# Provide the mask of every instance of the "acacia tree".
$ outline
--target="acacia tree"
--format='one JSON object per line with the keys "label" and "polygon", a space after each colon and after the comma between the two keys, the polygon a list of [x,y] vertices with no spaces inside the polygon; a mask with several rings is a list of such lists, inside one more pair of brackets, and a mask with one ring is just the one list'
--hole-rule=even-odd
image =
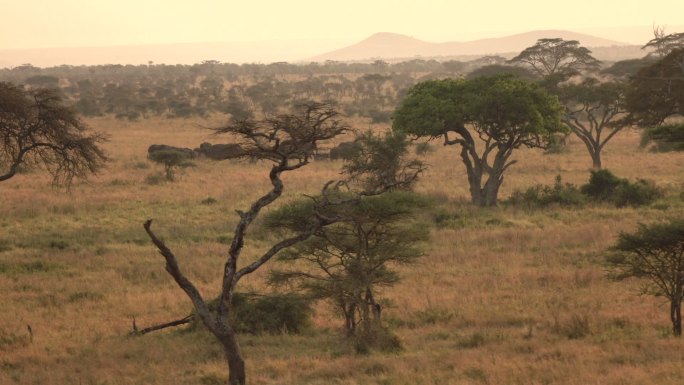
{"label": "acacia tree", "polygon": [[654,26],[653,32],[654,34],[654,38],[644,45],[641,49],[653,49],[656,56],[663,57],[668,55],[672,50],[682,48],[684,47],[684,32],[681,33],[665,34],[665,28]]}
{"label": "acacia tree", "polygon": [[[307,239],[323,226],[330,224],[334,220],[317,214],[298,232],[278,242],[251,263],[238,268],[238,263],[246,242],[247,231],[262,209],[276,201],[283,194],[284,186],[281,176],[285,173],[299,169],[307,165],[318,142],[331,139],[346,132],[347,128],[339,119],[338,113],[327,104],[312,103],[302,107],[298,113],[283,115],[258,121],[250,120],[233,120],[226,126],[216,129],[217,133],[236,136],[245,152],[240,156],[266,160],[273,163],[269,175],[272,186],[270,190],[252,203],[247,211],[237,211],[240,219],[233,232],[233,239],[229,248],[223,270],[217,311],[212,311],[203,296],[191,281],[182,271],[172,250],[154,234],[151,228],[152,220],[147,220],[144,225],[145,231],[166,261],[166,270],[190,299],[200,320],[222,345],[225,351],[229,372],[228,383],[232,385],[244,385],[246,381],[245,363],[241,352],[236,333],[229,321],[232,305],[232,298],[240,280],[259,269],[279,252]],[[315,201],[316,208],[325,206],[327,193]]]}
{"label": "acacia tree", "polygon": [[684,115],[684,47],[673,50],[663,58],[652,64],[639,70],[630,80],[626,97],[626,107],[630,113],[629,120],[641,126],[657,126],[663,124],[667,118],[676,115]]}
{"label": "acacia tree", "polygon": [[[427,227],[416,220],[417,213],[428,206],[427,200],[409,191],[424,169],[422,162],[408,158],[408,143],[405,137],[391,133],[381,137],[368,133],[357,137],[354,155],[343,168],[345,179],[334,195],[327,196],[327,200],[336,203],[319,209],[321,214],[329,218],[336,218],[336,223],[321,228],[308,240],[281,254],[279,260],[291,262],[285,269],[272,271],[271,282],[277,284],[293,284],[313,297],[331,301],[343,316],[346,336],[356,338],[357,348],[377,347],[381,349],[393,349],[397,347],[396,340],[381,324],[381,306],[377,298],[379,288],[394,285],[399,276],[391,269],[392,265],[409,264],[422,255],[419,244],[429,237]],[[299,200],[267,215],[266,225],[269,229],[289,233],[298,233],[309,226],[315,206],[311,200]]]}
{"label": "acacia tree", "polygon": [[508,61],[510,63],[521,63],[531,66],[535,72],[541,76],[547,78],[554,78],[558,81],[564,80],[584,70],[599,69],[601,62],[593,57],[590,50],[581,46],[579,42],[575,40],[565,40],[561,38],[545,38],[537,40],[536,44],[523,50],[520,54]]}
{"label": "acacia tree", "polygon": [[[416,212],[427,205],[425,200],[412,193],[404,191],[393,191],[381,195],[354,197],[337,196],[343,202],[329,208],[325,215],[338,218],[337,223],[320,229],[309,239],[287,252],[280,255],[279,260],[288,263],[287,268],[272,270],[270,281],[276,284],[292,284],[315,298],[329,300],[344,318],[344,327],[347,337],[359,337],[359,341],[365,345],[383,344],[382,338],[378,339],[378,333],[384,330],[380,322],[381,310],[378,293],[381,288],[392,286],[400,277],[390,267],[414,262],[422,254],[418,245],[429,238],[428,228],[415,221]],[[313,206],[308,201],[299,201],[269,215],[267,225],[270,229],[301,233],[306,224]]]}
{"label": "acacia tree", "polygon": [[395,112],[393,128],[397,132],[430,139],[442,138],[445,145],[459,145],[461,158],[466,168],[472,203],[481,206],[493,206],[497,204],[498,193],[506,170],[517,162],[511,158],[513,151],[521,147],[544,148],[549,144],[553,135],[567,130],[560,122],[562,107],[555,96],[551,96],[537,85],[504,75],[493,77],[482,77],[466,81],[449,79],[423,82],[410,89],[407,96]]}
{"label": "acacia tree", "polygon": [[10,83],[0,82],[0,183],[14,177],[22,165],[29,166],[42,165],[51,173],[55,184],[69,184],[74,177],[85,177],[100,170],[107,158],[99,145],[105,141],[104,136],[93,132],[82,122],[72,108],[65,106],[62,99],[56,90],[48,89],[37,89],[29,91]]}
{"label": "acacia tree", "polygon": [[357,137],[349,148],[346,163],[343,167],[343,171],[349,182],[358,184],[365,194],[375,194],[390,190],[407,190],[412,188],[418,177],[426,168],[425,164],[417,159],[408,159],[408,149],[410,144],[405,136],[390,132],[381,137],[369,131]]}
{"label": "acacia tree", "polygon": [[673,219],[668,222],[658,223],[650,225],[640,225],[638,230],[634,233],[621,233],[617,242],[612,248],[612,252],[608,259],[608,264],[613,270],[615,278],[620,279],[631,277],[643,278],[648,281],[642,286],[642,293],[658,296],[665,296],[670,302],[670,317],[672,324],[672,328],[674,336],[682,336],[682,322],[681,309],[684,296],[684,219]]}
{"label": "acacia tree", "polygon": [[179,168],[193,167],[195,164],[190,160],[191,156],[187,152],[176,149],[171,148],[167,149],[164,149],[152,152],[148,154],[149,159],[154,162],[164,166],[165,179],[170,182],[175,180],[175,170]]}
{"label": "acacia tree", "polygon": [[626,112],[624,101],[625,86],[620,83],[600,83],[597,79],[587,78],[581,83],[560,87],[559,92],[561,99],[565,105],[565,111],[562,120],[576,136],[580,138],[585,145],[591,157],[595,170],[602,167],[601,153],[605,145],[619,132],[627,125],[618,120]]}

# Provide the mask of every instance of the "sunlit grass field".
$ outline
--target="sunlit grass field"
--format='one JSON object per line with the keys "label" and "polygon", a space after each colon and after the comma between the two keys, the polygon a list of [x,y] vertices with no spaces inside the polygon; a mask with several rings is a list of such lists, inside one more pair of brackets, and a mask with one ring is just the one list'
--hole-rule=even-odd
{"label": "sunlit grass field", "polygon": [[[620,177],[651,179],[666,191],[666,196],[647,207],[618,209],[609,205],[588,205],[582,209],[501,207],[481,210],[468,205],[465,172],[455,148],[438,145],[425,159],[429,166],[416,189],[433,197],[437,205],[427,215],[435,226],[425,255],[417,264],[400,269],[402,281],[380,294],[390,304],[383,313],[386,322],[401,339],[404,347],[401,353],[358,355],[341,341],[341,321],[325,303],[317,304],[313,328],[301,335],[240,336],[250,384],[600,384],[604,385],[637,384],[681,385],[684,381],[684,340],[670,337],[669,308],[663,299],[639,295],[639,281],[613,282],[605,276],[604,253],[620,231],[633,231],[637,225],[684,214],[684,153],[655,154],[639,148],[639,132],[625,130],[604,149],[604,165]],[[175,183],[150,184],[146,179],[162,169],[146,160],[148,145],[155,143],[194,147],[204,141],[217,142],[230,140],[213,136],[203,127],[219,125],[221,120],[151,120],[129,123],[102,118],[87,121],[111,138],[105,146],[112,160],[105,171],[86,182],[78,182],[69,190],[51,187],[49,176],[38,170],[28,171],[0,185],[0,384],[220,384],[226,382],[227,370],[222,350],[209,333],[181,328],[131,337],[132,319],[141,327],[181,318],[191,312],[191,303],[164,270],[164,262],[144,233],[142,222],[153,217],[155,231],[176,251],[182,268],[208,299],[218,295],[222,266],[239,209],[244,209],[269,188],[267,163],[197,161],[194,168],[186,169]],[[541,150],[518,150],[518,163],[507,172],[500,196],[541,183],[552,184],[557,174],[566,182],[581,184],[587,182],[591,161],[581,141],[574,139],[564,154],[545,155]],[[319,161],[285,176],[286,192],[278,205],[305,194],[315,194],[327,180],[338,178],[341,162]],[[249,235],[243,260],[249,260],[277,240],[275,236],[254,228]],[[268,266],[240,282],[240,291],[271,292],[265,281]],[[366,129],[368,122],[349,122]]]}

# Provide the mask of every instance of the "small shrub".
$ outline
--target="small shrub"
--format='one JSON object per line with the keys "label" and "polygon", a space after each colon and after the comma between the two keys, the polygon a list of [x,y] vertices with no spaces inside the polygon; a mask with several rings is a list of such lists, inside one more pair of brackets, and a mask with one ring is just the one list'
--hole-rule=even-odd
{"label": "small shrub", "polygon": [[[310,319],[312,312],[310,300],[297,294],[277,294],[259,295],[244,293],[235,293],[233,297],[233,305],[230,318],[231,326],[239,333],[257,334],[301,333],[311,325]],[[218,298],[209,304],[210,308],[214,310],[218,307]],[[196,316],[195,324],[200,322]]]}
{"label": "small shrub", "polygon": [[68,248],[70,244],[67,240],[61,239],[54,239],[49,242],[48,247],[52,249],[60,250],[64,250]]}
{"label": "small shrub", "polygon": [[580,206],[584,204],[585,198],[580,190],[575,185],[568,183],[563,184],[560,175],[557,175],[553,186],[543,185],[538,185],[531,187],[524,191],[516,190],[512,194],[506,203],[514,205],[520,205],[530,207],[546,207],[551,205],[568,206]]}
{"label": "small shrub", "polygon": [[202,200],[201,203],[201,204],[206,205],[212,205],[217,203],[218,202],[215,198],[211,197],[207,197],[207,198]]}
{"label": "small shrub", "polygon": [[591,330],[590,325],[590,321],[589,317],[585,314],[573,314],[567,323],[563,326],[563,333],[570,339],[580,339],[590,334]]}
{"label": "small shrub", "polygon": [[362,329],[353,337],[352,341],[354,345],[355,352],[358,354],[369,354],[373,349],[381,352],[388,353],[398,352],[404,349],[399,337],[388,328],[378,324],[373,324],[369,330]]}
{"label": "small shrub", "polygon": [[684,151],[684,124],[672,124],[644,129],[641,140],[641,147],[646,147],[649,143],[653,143],[655,145],[650,149],[655,152]]}
{"label": "small shrub", "polygon": [[463,338],[458,341],[457,346],[462,349],[469,349],[481,347],[485,344],[486,340],[485,336],[481,333],[477,332],[473,334]]}
{"label": "small shrub", "polygon": [[656,186],[654,182],[642,179],[638,179],[634,184],[626,181],[617,187],[614,195],[613,200],[617,207],[632,206],[640,206],[649,204],[659,198],[663,195],[662,191]]}
{"label": "small shrub", "polygon": [[247,294],[237,293],[233,298],[233,325],[238,332],[244,332],[252,334],[259,334],[263,333],[276,334],[286,332],[299,333],[310,326],[311,304],[309,300],[299,295],[293,294],[274,294],[259,296],[251,296]]}
{"label": "small shrub", "polygon": [[646,205],[663,196],[662,190],[657,187],[654,182],[640,179],[633,183],[625,179],[618,178],[608,170],[592,170],[589,182],[581,187],[581,191],[589,197],[598,201],[604,201],[614,203],[617,207]]}
{"label": "small shrub", "polygon": [[581,192],[593,199],[601,201],[605,201],[609,200],[617,188],[623,181],[605,168],[600,170],[592,170],[588,184],[583,185],[581,188]]}
{"label": "small shrub", "polygon": [[166,180],[165,176],[160,173],[155,173],[148,175],[145,179],[145,183],[151,185],[158,185],[164,183]]}

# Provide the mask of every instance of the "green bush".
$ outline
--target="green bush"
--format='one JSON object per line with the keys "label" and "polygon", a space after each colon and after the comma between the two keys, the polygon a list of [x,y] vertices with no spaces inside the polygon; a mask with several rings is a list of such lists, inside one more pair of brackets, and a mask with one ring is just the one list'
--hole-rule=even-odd
{"label": "green bush", "polygon": [[659,198],[663,196],[662,191],[656,186],[654,182],[642,179],[636,179],[638,180],[634,183],[627,182],[618,186],[615,191],[612,201],[616,204],[617,207],[632,206],[638,206],[647,205]]}
{"label": "green bush", "polygon": [[[311,322],[310,318],[312,313],[311,303],[309,299],[296,294],[276,294],[260,295],[244,293],[235,293],[233,297],[233,306],[230,313],[230,325],[239,333],[260,334],[300,333],[310,326]],[[209,304],[211,310],[215,310],[218,306],[218,298]],[[195,324],[201,321],[195,316]]]}
{"label": "green bush", "polygon": [[582,186],[581,191],[589,197],[597,201],[611,202],[618,207],[647,205],[659,198],[663,196],[663,192],[651,181],[640,179],[633,183],[626,179],[619,178],[606,169],[601,170],[592,170],[589,183]]}
{"label": "green bush", "polygon": [[568,183],[563,184],[560,175],[557,175],[553,186],[543,185],[538,185],[531,187],[524,191],[516,190],[505,203],[516,205],[523,205],[529,207],[544,207],[552,205],[567,206],[579,206],[583,205],[586,199],[580,190],[575,185]]}
{"label": "green bush", "polygon": [[312,312],[310,300],[296,294],[271,294],[258,296],[240,293],[236,293],[233,298],[232,324],[238,333],[260,334],[264,333],[277,334],[285,332],[294,333],[300,333],[311,325],[310,319]]}
{"label": "green bush", "polygon": [[600,170],[592,170],[588,184],[583,185],[581,188],[581,192],[593,199],[601,201],[605,201],[610,200],[617,188],[623,181],[606,169],[602,169]]}
{"label": "green bush", "polygon": [[388,328],[378,324],[374,323],[369,330],[362,328],[354,335],[352,340],[356,354],[369,354],[373,349],[381,352],[390,353],[398,352],[404,349],[399,337]]}
{"label": "green bush", "polygon": [[652,142],[654,145],[651,149],[655,152],[684,151],[684,124],[672,124],[644,129],[641,140],[641,147],[645,147]]}

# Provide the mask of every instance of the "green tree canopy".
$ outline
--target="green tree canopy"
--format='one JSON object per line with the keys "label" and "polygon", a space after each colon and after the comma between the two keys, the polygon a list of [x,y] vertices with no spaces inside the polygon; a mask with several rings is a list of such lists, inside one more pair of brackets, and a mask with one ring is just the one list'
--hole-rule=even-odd
{"label": "green tree canopy", "polygon": [[16,174],[21,165],[42,165],[52,174],[54,183],[62,183],[69,184],[74,177],[85,177],[100,170],[107,158],[99,145],[105,141],[104,135],[92,132],[80,119],[72,108],[64,105],[62,98],[55,89],[38,89],[29,91],[10,83],[0,82],[0,182],[10,179]]}
{"label": "green tree canopy", "polygon": [[180,168],[185,168],[194,166],[194,164],[191,160],[191,156],[186,152],[176,149],[164,149],[157,151],[151,152],[148,156],[151,161],[164,166],[165,172],[165,177],[167,181],[175,181],[175,169]]}
{"label": "green tree canopy", "polygon": [[379,326],[380,316],[379,291],[381,287],[389,287],[398,281],[399,275],[390,267],[413,262],[422,255],[420,245],[429,238],[428,227],[415,220],[417,212],[428,206],[428,201],[416,194],[404,191],[393,191],[381,195],[357,197],[342,193],[334,198],[338,203],[316,213],[312,200],[301,200],[285,206],[269,214],[265,225],[270,229],[296,233],[317,215],[338,218],[336,223],[320,229],[311,238],[280,254],[280,260],[289,263],[282,268],[272,271],[270,279],[273,284],[293,284],[313,297],[330,301],[344,318],[345,331],[349,337],[357,335],[357,326],[361,325],[361,335],[367,337],[373,334],[374,327]]}
{"label": "green tree canopy", "polygon": [[579,137],[585,145],[591,156],[594,168],[598,169],[602,167],[601,153],[604,147],[626,124],[619,121],[626,111],[624,105],[625,84],[616,82],[608,82],[602,83],[592,78],[587,78],[582,83],[560,86],[558,90],[562,101],[566,108],[563,121],[575,135]]}
{"label": "green tree canopy", "polygon": [[626,97],[626,105],[630,113],[631,120],[639,125],[646,126],[660,125],[669,117],[675,115],[684,115],[684,48],[674,49],[674,50],[658,61],[638,71],[631,79],[629,83],[629,90]]}
{"label": "green tree canopy", "polygon": [[670,302],[670,315],[674,334],[680,337],[682,332],[681,319],[681,305],[684,294],[684,218],[650,225],[640,225],[638,230],[633,233],[621,233],[617,242],[612,249],[613,253],[607,259],[617,279],[631,277],[643,278],[647,281],[642,287],[643,293],[666,297]]}
{"label": "green tree canopy", "polygon": [[514,150],[521,147],[546,147],[555,133],[565,132],[566,128],[560,123],[562,108],[556,96],[552,96],[535,84],[507,75],[491,77],[482,77],[470,80],[458,80],[450,79],[426,81],[411,88],[406,97],[395,112],[393,128],[396,132],[431,139],[441,138],[445,145],[460,145],[461,157],[467,171],[472,203],[483,206],[496,205],[499,188],[503,181],[504,172],[517,161],[510,159]]}

